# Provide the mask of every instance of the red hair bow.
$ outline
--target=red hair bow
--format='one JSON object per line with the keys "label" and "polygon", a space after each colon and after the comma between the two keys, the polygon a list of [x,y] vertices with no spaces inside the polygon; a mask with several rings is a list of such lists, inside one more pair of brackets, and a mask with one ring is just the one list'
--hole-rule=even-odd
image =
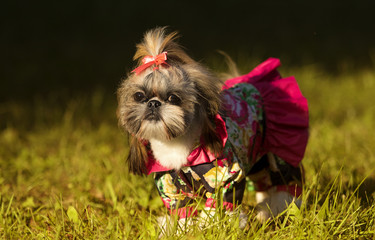
{"label": "red hair bow", "polygon": [[145,56],[142,60],[142,65],[134,69],[132,72],[135,72],[137,76],[139,74],[146,69],[155,64],[156,65],[153,69],[153,70],[158,69],[158,66],[162,64],[166,64],[167,56],[167,52],[164,52],[155,56]]}

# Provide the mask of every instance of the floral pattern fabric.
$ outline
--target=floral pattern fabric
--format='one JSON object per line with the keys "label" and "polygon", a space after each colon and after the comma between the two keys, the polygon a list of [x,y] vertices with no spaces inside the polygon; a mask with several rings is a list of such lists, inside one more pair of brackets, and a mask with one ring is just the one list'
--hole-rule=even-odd
{"label": "floral pattern fabric", "polygon": [[259,92],[252,84],[242,83],[236,85],[233,87],[223,91],[223,97],[224,107],[226,111],[223,118],[225,122],[227,131],[228,137],[224,150],[224,156],[230,160],[235,162],[239,162],[246,172],[250,170],[252,166],[256,161],[258,157],[259,157],[255,148],[260,145],[262,136],[263,126],[263,114],[261,97]]}

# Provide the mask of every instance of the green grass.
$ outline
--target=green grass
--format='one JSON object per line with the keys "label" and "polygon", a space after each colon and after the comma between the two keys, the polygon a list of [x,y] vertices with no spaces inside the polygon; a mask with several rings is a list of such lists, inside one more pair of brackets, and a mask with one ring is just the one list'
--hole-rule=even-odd
{"label": "green grass", "polygon": [[[152,181],[152,177],[139,177],[128,174],[125,164],[127,149],[126,137],[118,129],[115,115],[116,97],[99,89],[91,93],[71,98],[57,94],[35,98],[29,102],[6,101],[0,104],[0,239],[157,239],[160,232],[155,218],[166,213]],[[375,73],[368,71],[338,75],[330,75],[312,67],[301,69],[290,69],[283,67],[282,75],[295,75],[303,92],[309,101],[311,125],[309,142],[304,163],[306,174],[304,202],[300,210],[293,206],[280,217],[265,224],[258,223],[254,218],[254,201],[252,192],[247,192],[243,206],[249,217],[248,226],[242,231],[236,227],[237,222],[227,217],[223,217],[202,230],[197,227],[191,227],[190,232],[179,236],[164,236],[170,239],[294,239],[338,239],[375,238],[375,212],[374,203],[375,181],[375,123],[375,107],[373,95],[375,91]]]}

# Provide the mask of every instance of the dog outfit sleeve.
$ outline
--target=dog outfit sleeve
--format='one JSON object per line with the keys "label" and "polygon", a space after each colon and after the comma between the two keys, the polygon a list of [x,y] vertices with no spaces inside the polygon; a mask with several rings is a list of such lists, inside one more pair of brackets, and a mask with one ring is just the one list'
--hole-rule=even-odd
{"label": "dog outfit sleeve", "polygon": [[203,194],[206,199],[205,207],[210,208],[217,208],[216,199],[221,196],[224,209],[229,210],[233,210],[234,207],[242,202],[243,195],[245,187],[245,173],[243,169],[238,162],[230,163],[225,159],[220,159],[213,162],[190,167],[188,171],[193,175],[194,175],[194,179],[199,180],[201,190],[198,194]]}
{"label": "dog outfit sleeve", "polygon": [[180,218],[184,218],[197,215],[196,207],[191,206],[185,207],[192,200],[190,196],[183,191],[184,185],[186,185],[179,177],[176,173],[172,171],[167,172],[159,172],[155,173],[154,180],[161,198],[165,206],[169,209],[171,214],[177,214]]}
{"label": "dog outfit sleeve", "polygon": [[218,196],[215,194],[219,194],[222,198],[222,202],[224,210],[233,210],[237,205],[241,204],[245,188],[246,181],[245,177],[245,173],[242,167],[237,162],[227,165],[227,161],[218,160],[214,165],[216,165],[203,175],[203,181],[211,185],[216,188],[216,191],[206,193],[207,200],[205,206],[207,208],[218,208],[216,201]]}

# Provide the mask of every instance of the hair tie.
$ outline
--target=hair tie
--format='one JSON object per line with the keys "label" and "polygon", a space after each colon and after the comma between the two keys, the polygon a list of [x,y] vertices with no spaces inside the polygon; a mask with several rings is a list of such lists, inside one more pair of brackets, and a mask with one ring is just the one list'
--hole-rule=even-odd
{"label": "hair tie", "polygon": [[156,66],[152,69],[155,70],[159,68],[158,66],[162,64],[166,64],[167,56],[167,52],[162,52],[162,53],[155,56],[149,56],[151,55],[145,56],[142,60],[142,65],[141,65],[133,70],[132,72],[135,72],[137,76],[139,74],[146,69],[153,65],[155,65]]}

